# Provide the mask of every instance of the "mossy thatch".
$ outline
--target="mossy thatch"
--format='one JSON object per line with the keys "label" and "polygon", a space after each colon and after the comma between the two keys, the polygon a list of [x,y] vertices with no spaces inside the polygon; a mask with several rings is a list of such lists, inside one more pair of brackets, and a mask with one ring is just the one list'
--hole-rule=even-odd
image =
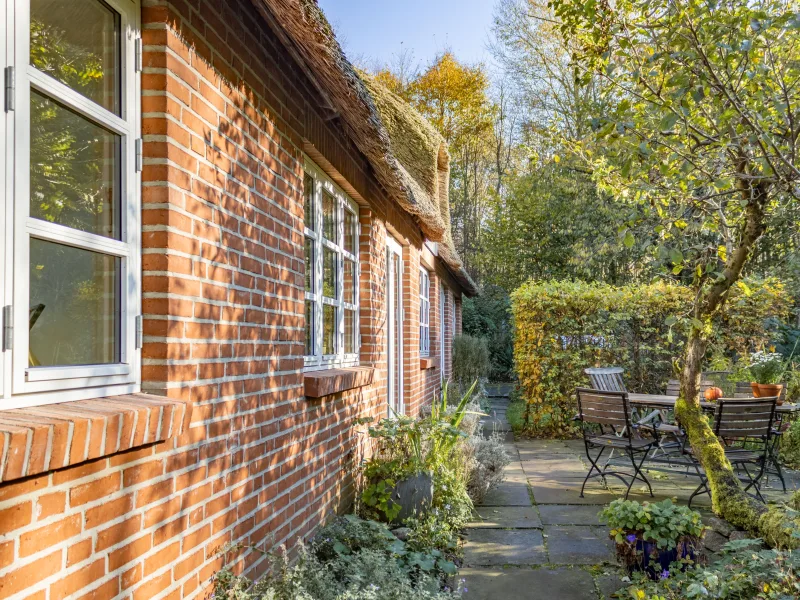
{"label": "mossy thatch", "polygon": [[370,162],[378,179],[393,200],[414,217],[427,238],[440,244],[441,256],[466,293],[473,295],[478,291],[454,250],[450,228],[448,186],[449,180],[449,158],[446,144],[436,130],[412,107],[366,76],[361,76],[345,56],[329,23],[315,0],[251,0],[260,11],[269,15],[283,31],[298,57],[308,69],[319,87],[323,89],[332,106],[340,116],[345,130],[361,152]]}

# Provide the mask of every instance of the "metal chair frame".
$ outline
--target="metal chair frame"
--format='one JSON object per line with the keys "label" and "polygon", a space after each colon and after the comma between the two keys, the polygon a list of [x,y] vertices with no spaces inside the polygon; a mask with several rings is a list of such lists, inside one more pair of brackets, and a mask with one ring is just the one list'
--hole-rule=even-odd
{"label": "metal chair frame", "polygon": [[[658,443],[658,432],[652,429],[647,430],[652,434],[654,439],[650,441],[634,437],[634,432],[639,429],[639,424],[632,422],[632,411],[627,392],[623,391],[608,391],[585,388],[577,388],[577,395],[579,413],[577,417],[580,422],[587,456],[591,465],[581,487],[580,498],[584,497],[585,486],[590,479],[598,477],[607,485],[606,476],[618,478],[627,486],[625,496],[626,500],[634,483],[638,479],[646,484],[652,498],[653,492],[650,483],[641,470],[650,450]],[[622,471],[609,470],[609,461],[601,469],[599,462],[607,449],[624,451],[633,467],[633,474]],[[590,432],[587,425],[599,425],[600,435]],[[598,449],[596,456],[591,454]]]}

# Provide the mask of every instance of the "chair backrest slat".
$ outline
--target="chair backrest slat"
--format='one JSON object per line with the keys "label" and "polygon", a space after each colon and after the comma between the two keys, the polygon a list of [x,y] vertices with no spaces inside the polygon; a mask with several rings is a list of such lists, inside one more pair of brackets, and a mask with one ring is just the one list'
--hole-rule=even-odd
{"label": "chair backrest slat", "polygon": [[593,389],[603,391],[608,391],[625,392],[626,390],[622,376],[624,372],[623,368],[615,367],[610,367],[606,368],[586,368],[584,372],[588,375]]}
{"label": "chair backrest slat", "polygon": [[626,429],[630,434],[631,410],[626,392],[598,390],[594,389],[578,388],[577,394],[580,419],[584,422],[610,426],[616,429]]}
{"label": "chair backrest slat", "polygon": [[[671,396],[678,396],[680,393],[680,381],[676,379],[668,380],[666,391],[666,395]],[[700,393],[704,394],[709,388],[716,387],[714,382],[709,380],[702,380],[700,386]]]}
{"label": "chair backrest slat", "polygon": [[777,398],[745,399],[719,399],[718,404],[714,429],[717,436],[750,437],[769,438],[771,434]]}

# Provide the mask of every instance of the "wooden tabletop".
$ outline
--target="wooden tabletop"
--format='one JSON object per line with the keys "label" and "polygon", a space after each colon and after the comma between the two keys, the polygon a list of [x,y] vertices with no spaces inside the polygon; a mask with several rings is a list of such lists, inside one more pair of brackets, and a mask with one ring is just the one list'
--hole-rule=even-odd
{"label": "wooden tabletop", "polygon": [[[678,398],[674,396],[651,394],[629,393],[628,396],[631,403],[635,405],[668,408],[674,408],[676,402]],[[793,404],[785,403],[776,407],[776,412],[792,413],[800,410],[800,404]],[[713,409],[716,405],[716,403],[701,401],[700,406],[705,409]]]}

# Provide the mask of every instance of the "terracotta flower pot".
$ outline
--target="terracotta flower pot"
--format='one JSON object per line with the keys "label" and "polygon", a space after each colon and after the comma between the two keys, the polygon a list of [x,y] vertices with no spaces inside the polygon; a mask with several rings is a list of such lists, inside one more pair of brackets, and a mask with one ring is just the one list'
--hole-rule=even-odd
{"label": "terracotta flower pot", "polygon": [[[783,384],[751,384],[751,386],[756,385],[758,389],[756,396],[761,398],[766,397],[779,397],[777,404],[780,405],[784,402],[780,398],[781,393],[783,388]],[[756,393],[755,388],[754,389],[754,393]]]}

